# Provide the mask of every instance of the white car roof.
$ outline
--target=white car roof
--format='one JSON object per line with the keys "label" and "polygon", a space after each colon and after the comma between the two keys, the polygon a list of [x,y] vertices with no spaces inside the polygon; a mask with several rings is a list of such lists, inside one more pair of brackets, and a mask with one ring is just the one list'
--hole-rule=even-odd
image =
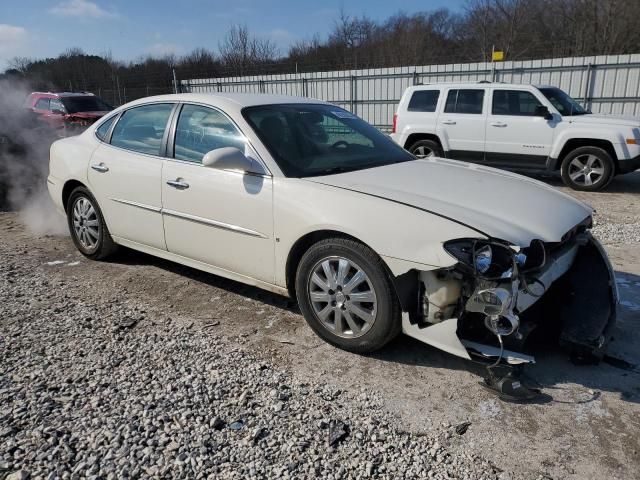
{"label": "white car roof", "polygon": [[173,101],[181,101],[206,104],[230,109],[239,110],[245,107],[263,105],[296,103],[319,104],[324,104],[329,105],[329,103],[324,101],[311,98],[294,96],[265,94],[239,93],[216,92],[214,93],[190,93],[163,95],[142,98],[129,103],[125,106],[130,106],[152,102]]}

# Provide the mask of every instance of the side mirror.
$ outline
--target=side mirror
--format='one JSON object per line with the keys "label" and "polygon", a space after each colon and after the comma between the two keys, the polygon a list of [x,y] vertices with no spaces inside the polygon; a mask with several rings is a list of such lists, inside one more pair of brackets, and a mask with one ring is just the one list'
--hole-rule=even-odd
{"label": "side mirror", "polygon": [[66,113],[61,110],[57,109],[53,109],[52,112],[54,114],[59,115],[63,115]]}
{"label": "side mirror", "polygon": [[247,158],[242,151],[234,147],[225,147],[210,151],[204,155],[202,162],[204,166],[212,168],[220,169],[235,170],[243,172],[250,171],[252,164],[251,159]]}
{"label": "side mirror", "polygon": [[550,120],[554,119],[552,114],[546,106],[545,106],[540,105],[536,107],[535,112],[535,116],[542,117],[546,119],[546,120]]}

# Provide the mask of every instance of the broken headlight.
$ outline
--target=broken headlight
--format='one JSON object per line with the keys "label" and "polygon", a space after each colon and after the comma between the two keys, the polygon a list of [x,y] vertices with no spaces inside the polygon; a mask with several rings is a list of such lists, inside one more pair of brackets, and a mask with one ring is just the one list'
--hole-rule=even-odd
{"label": "broken headlight", "polygon": [[512,277],[514,269],[514,253],[508,246],[495,242],[473,239],[462,239],[449,241],[444,244],[444,249],[461,263],[465,267],[472,270],[475,274],[487,278],[494,278],[499,279]]}

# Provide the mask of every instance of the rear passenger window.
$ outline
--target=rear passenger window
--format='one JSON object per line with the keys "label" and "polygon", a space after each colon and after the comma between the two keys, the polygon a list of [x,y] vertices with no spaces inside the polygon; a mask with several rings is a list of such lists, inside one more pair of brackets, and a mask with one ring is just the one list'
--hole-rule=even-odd
{"label": "rear passenger window", "polygon": [[114,128],[111,140],[112,145],[137,152],[153,155],[159,155],[163,136],[169,116],[173,108],[173,104],[155,104],[131,108],[124,113]]}
{"label": "rear passenger window", "polygon": [[246,143],[244,137],[227,117],[219,111],[210,108],[193,105],[185,105],[182,109],[177,125],[174,154],[176,159],[197,163],[201,163],[203,157],[207,152],[224,147],[235,147],[243,151]]}
{"label": "rear passenger window", "polygon": [[446,113],[477,114],[481,114],[483,105],[484,93],[484,89],[455,89],[449,91],[444,111]]}
{"label": "rear passenger window", "polygon": [[534,95],[529,92],[513,90],[496,90],[493,92],[492,107],[492,115],[499,115],[524,116],[535,116],[536,107],[543,106]]}
{"label": "rear passenger window", "polygon": [[437,103],[439,96],[439,90],[423,90],[419,91],[415,91],[410,100],[407,109],[408,111],[421,112],[435,112]]}
{"label": "rear passenger window", "polygon": [[117,115],[114,115],[109,119],[102,123],[96,130],[96,135],[99,139],[103,141],[107,141],[107,134]]}

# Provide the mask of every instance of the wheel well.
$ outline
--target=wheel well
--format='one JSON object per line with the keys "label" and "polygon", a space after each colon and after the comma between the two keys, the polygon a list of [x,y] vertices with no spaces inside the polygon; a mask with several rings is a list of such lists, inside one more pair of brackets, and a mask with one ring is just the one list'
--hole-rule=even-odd
{"label": "wheel well", "polygon": [[78,187],[86,187],[84,184],[76,180],[69,180],[64,184],[62,192],[62,198],[63,206],[66,210],[68,201],[71,194],[74,189]]}
{"label": "wheel well", "polygon": [[287,289],[292,299],[296,299],[295,284],[295,278],[298,266],[303,255],[312,245],[322,240],[330,238],[344,238],[353,240],[366,245],[366,244],[357,238],[339,231],[329,230],[320,230],[306,234],[295,242],[288,255],[286,266],[286,279]]}
{"label": "wheel well", "polygon": [[583,138],[569,139],[563,147],[558,158],[555,168],[555,170],[559,170],[563,160],[570,152],[580,147],[596,147],[601,148],[609,154],[613,160],[617,172],[618,168],[618,161],[616,153],[612,143],[606,140]]}
{"label": "wheel well", "polygon": [[410,135],[405,142],[404,148],[408,148],[414,143],[421,140],[431,140],[437,143],[442,150],[442,144],[438,136],[434,134],[420,133],[415,133]]}

